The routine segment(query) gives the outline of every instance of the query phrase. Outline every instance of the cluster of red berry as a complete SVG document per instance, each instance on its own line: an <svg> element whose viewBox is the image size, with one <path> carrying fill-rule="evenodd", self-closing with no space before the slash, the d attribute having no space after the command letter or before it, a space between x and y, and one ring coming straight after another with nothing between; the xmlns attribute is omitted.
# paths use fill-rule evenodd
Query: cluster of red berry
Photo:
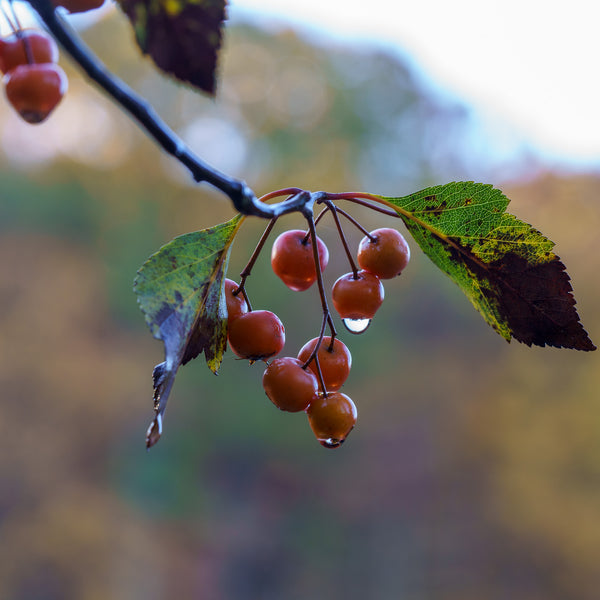
<svg viewBox="0 0 600 600"><path fill-rule="evenodd" d="M306 412L311 427L319 442L327 448L337 448L346 438L356 423L357 411L353 401L339 390L348 377L351 366L351 355L345 344L337 338L332 324L332 336L324 336L325 323L330 319L327 315L320 335L305 344L296 357L275 358L267 365L262 381L266 395L279 409L290 412ZM332 289L332 299L336 309L349 331L359 333L365 330L383 300L384 294L381 280L398 276L409 262L410 250L403 236L397 230L386 228L372 231L360 243L357 259L361 271L351 262L353 271L337 279ZM225 293L228 315L228 338L230 347L236 355L252 362L260 360L266 361L282 351L285 341L285 331L282 322L273 312L266 310L251 310L246 292L244 276L241 286L228 278L225 282ZM329 254L326 246L318 236L313 244L310 240L310 235L300 229L283 232L274 242L271 257L272 269L291 290L302 291L312 286L328 264Z"/></svg>
<svg viewBox="0 0 600 600"><path fill-rule="evenodd" d="M63 69L57 64L59 53L57 45L53 38L44 31L31 29L22 29L14 24L4 13L14 32L6 37L0 37L0 70L4 75L3 81L7 99L20 116L28 123L35 124L43 122L57 106L67 91L68 79ZM84 12L100 7L105 0L53 0L53 5L63 7L72 13Z"/></svg>

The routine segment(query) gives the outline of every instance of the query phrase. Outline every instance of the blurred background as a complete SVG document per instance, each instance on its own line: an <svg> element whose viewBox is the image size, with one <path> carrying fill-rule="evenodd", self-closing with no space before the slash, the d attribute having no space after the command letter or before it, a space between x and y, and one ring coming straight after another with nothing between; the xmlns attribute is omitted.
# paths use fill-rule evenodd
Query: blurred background
<svg viewBox="0 0 600 600"><path fill-rule="evenodd" d="M458 289L413 246L413 260L401 278L386 283L386 301L363 336L340 335L353 353L353 370L344 390L358 405L359 422L345 445L333 452L318 445L303 415L281 414L267 399L260 384L262 368L226 355L218 378L198 359L180 370L167 411L163 439L147 454L143 436L152 416L151 368L162 359L162 345L148 333L131 288L135 272L150 254L173 237L233 217L228 199L193 185L186 174L63 59L70 81L70 92L50 120L34 128L21 123L4 101L0 103L0 380L0 597L15 600L115 599L292 600L329 597L419 600L596 600L600 583L600 357L590 353L508 344L486 325ZM359 43L261 17L235 14L227 34L217 101L206 99L159 75L137 52L128 23L118 11L108 9L95 25L80 21L83 37L112 70L141 92L202 157L230 174L246 179L258 194L287 185L332 191L362 190L400 196L430 185L466 179L493 183L511 197L510 211L554 240L572 278L580 315L594 342L600 343L598 252L600 161L564 159L529 140L506 146L503 127L481 128L480 114L392 44ZM316 290L293 294L271 273L267 250L247 284L254 306L277 311L288 330L285 354L293 354L319 332L320 312ZM244 266L265 223L247 221L233 247L229 275L236 276ZM326 275L329 286L347 267L330 219L318 227L332 254ZM384 216L353 211L367 229L391 225ZM292 215L278 224L278 231L303 225ZM346 229L355 246L360 237Z"/></svg>

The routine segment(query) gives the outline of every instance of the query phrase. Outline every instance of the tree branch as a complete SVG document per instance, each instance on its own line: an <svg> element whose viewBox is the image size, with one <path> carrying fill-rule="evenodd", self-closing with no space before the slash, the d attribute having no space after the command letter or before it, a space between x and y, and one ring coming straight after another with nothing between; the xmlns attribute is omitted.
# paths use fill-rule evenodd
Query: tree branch
<svg viewBox="0 0 600 600"><path fill-rule="evenodd" d="M79 37L57 13L50 0L28 0L33 9L37 12L41 20L63 48L88 76L92 80L114 100L124 111L130 115L163 150L173 156L189 170L196 182L206 182L222 192L230 198L236 210L245 215L251 215L271 219L290 212L301 211L310 198L308 193L299 193L279 203L270 205L258 200L252 190L245 182L226 175L199 158L190 149L159 116L148 102L108 70L89 48L83 43Z"/></svg>

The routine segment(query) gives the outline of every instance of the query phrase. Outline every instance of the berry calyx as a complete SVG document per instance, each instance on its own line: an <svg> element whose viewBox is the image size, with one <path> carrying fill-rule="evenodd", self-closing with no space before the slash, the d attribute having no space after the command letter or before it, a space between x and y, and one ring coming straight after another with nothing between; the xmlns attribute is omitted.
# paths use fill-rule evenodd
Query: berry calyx
<svg viewBox="0 0 600 600"><path fill-rule="evenodd" d="M68 85L67 77L62 68L55 64L24 64L16 67L4 77L6 98L25 121L32 124L36 124L45 120L58 104L66 92Z"/></svg>
<svg viewBox="0 0 600 600"><path fill-rule="evenodd" d="M271 264L274 272L292 291L303 291L311 287L317 278L317 274L311 240L306 236L306 232L301 230L290 230L279 235L273 244L271 256ZM329 258L329 252L323 241L317 237L317 248L321 272L326 268Z"/></svg>
<svg viewBox="0 0 600 600"><path fill-rule="evenodd" d="M317 355L321 372L326 389L331 391L338 390L346 380L350 372L352 360L350 352L344 343L336 337L332 345L330 336L325 336L322 340ZM313 352L319 340L318 337L309 341L303 346L298 354L298 359L304 364L309 358ZM317 376L317 368L316 361L312 360L307 367Z"/></svg>
<svg viewBox="0 0 600 600"><path fill-rule="evenodd" d="M230 279L225 279L224 285L224 289L227 311L228 322L230 323L237 318L248 312L248 305L243 294L242 293L234 294L233 292L239 289L238 283Z"/></svg>
<svg viewBox="0 0 600 600"><path fill-rule="evenodd" d="M340 446L345 440L355 425L357 418L357 410L352 400L346 395L340 392L331 392L326 395L320 395L312 401L307 410L309 423L318 441L327 448L335 448Z"/></svg>
<svg viewBox="0 0 600 600"><path fill-rule="evenodd" d="M237 356L253 361L264 360L277 354L282 350L285 343L285 332L283 324L275 314L266 310L257 310L243 314L229 323L228 332L228 338L231 349Z"/></svg>
<svg viewBox="0 0 600 600"><path fill-rule="evenodd" d="M96 9L100 7L104 4L104 0L51 0L55 7L63 7L67 9L69 13L75 13L86 12L90 10Z"/></svg>
<svg viewBox="0 0 600 600"><path fill-rule="evenodd" d="M7 73L20 65L24 65L29 64L30 60L34 63L44 64L45 63L57 63L59 56L59 52L58 47L53 38L43 31L30 29L26 29L20 31L0 40L0 69L3 73Z"/></svg>
<svg viewBox="0 0 600 600"><path fill-rule="evenodd" d="M291 412L298 412L306 410L310 403L316 398L318 390L318 384L316 376L310 370L302 368L303 361L290 357L275 358L268 366L263 375L262 381L265 392L273 404L281 410Z"/></svg>
<svg viewBox="0 0 600 600"><path fill-rule="evenodd" d="M334 284L332 290L332 298L334 306L342 319L360 320L372 318L383 302L384 296L384 288L379 278L367 271L361 270L356 275L356 279L352 272L342 275Z"/></svg>
<svg viewBox="0 0 600 600"><path fill-rule="evenodd" d="M365 236L360 242L358 251L357 260L360 267L382 279L390 279L400 274L407 265L410 259L410 249L405 239L399 231L391 228L381 228L371 232L370 236Z"/></svg>

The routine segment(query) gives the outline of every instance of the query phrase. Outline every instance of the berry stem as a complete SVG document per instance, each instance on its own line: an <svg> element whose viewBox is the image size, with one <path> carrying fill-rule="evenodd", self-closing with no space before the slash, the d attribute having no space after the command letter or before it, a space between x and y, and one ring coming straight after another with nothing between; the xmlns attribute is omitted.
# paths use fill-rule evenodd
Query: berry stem
<svg viewBox="0 0 600 600"><path fill-rule="evenodd" d="M9 0L11 11L16 27L15 31L18 39L23 42L24 49L26 58L28 64L35 64L35 59L31 48L30 41L26 38L28 37L23 35L23 29L13 4L13 0ZM14 27L11 22L10 25Z"/></svg>
<svg viewBox="0 0 600 600"><path fill-rule="evenodd" d="M264 245L276 222L279 217L275 217L269 221L269 222L257 244L248 262L243 270L240 274L240 283L237 289L232 294L237 295L241 291L247 303L249 311L253 311L247 294L245 288L245 284L248 277L249 277L258 257L264 246Z"/></svg>
<svg viewBox="0 0 600 600"><path fill-rule="evenodd" d="M327 392L322 373L320 363L318 356L318 352L322 343L326 327L329 317L329 311L324 313L317 343L315 347L306 361L301 368L306 369L310 363L310 362L314 360L317 372L317 376L322 391L325 396L327 396ZM335 338L332 331L332 345Z"/></svg>
<svg viewBox="0 0 600 600"><path fill-rule="evenodd" d="M343 216L353 224L372 242L377 241L377 238L372 235L355 219L348 213L336 206L336 211Z"/></svg>
<svg viewBox="0 0 600 600"><path fill-rule="evenodd" d="M346 254L355 280L358 279L358 269L354 260L351 252L345 235L342 228L341 223L337 214L338 209L331 201L325 200L324 202L330 210L344 248Z"/></svg>
<svg viewBox="0 0 600 600"><path fill-rule="evenodd" d="M16 25L13 22L8 12L3 3L0 2L0 10L2 14L8 25L12 31L12 32L17 33L18 29ZM12 9L13 15L14 13L14 9ZM11 9L12 7L12 1L11 3Z"/></svg>

